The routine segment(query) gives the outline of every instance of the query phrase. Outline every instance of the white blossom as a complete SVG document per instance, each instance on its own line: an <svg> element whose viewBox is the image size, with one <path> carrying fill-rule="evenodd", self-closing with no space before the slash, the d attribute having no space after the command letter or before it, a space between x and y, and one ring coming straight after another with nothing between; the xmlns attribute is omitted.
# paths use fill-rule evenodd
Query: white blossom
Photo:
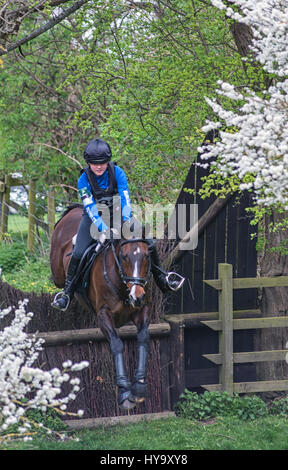
<svg viewBox="0 0 288 470"><path fill-rule="evenodd" d="M78 364L74 364L68 359L62 372L57 367L49 371L45 371L40 368L33 366L41 350L44 341L24 332L24 330L34 314L26 312L27 298L23 301L20 301L11 324L0 331L0 431L6 431L11 424L18 424L19 433L25 433L29 427L29 422L23 423L22 419L27 409L36 408L46 412L48 408L55 408L66 411L68 402L75 399L80 389L79 385L80 379L70 375L75 371L81 370L89 365L88 361L83 361ZM61 388L62 384L69 382L70 390L68 395L64 396ZM9 308L0 311L0 319L4 318L13 309Z"/></svg>
<svg viewBox="0 0 288 470"><path fill-rule="evenodd" d="M237 12L232 8L227 6L220 0L212 0L213 6L225 10L226 14L235 20L246 24L251 28L253 35L251 50L255 59L262 65L264 70L275 75L272 85L260 96L246 87L240 94L234 86L223 82L219 82L220 87L217 93L237 102L239 108L235 112L225 109L214 99L206 99L218 118L218 122L207 122L203 129L204 133L212 129L220 129L220 140L214 144L200 148L202 160L208 160L212 157L219 159L217 165L223 175L237 175L242 182L239 189L253 189L258 203L270 206L276 204L288 208L288 29L288 2L283 0L233 0L229 3L238 7ZM249 175L249 182L242 180ZM221 130L230 128L231 132Z"/></svg>
<svg viewBox="0 0 288 470"><path fill-rule="evenodd" d="M71 371L80 371L85 368L88 367L89 363L86 361L82 361L81 363L75 364L71 366Z"/></svg>

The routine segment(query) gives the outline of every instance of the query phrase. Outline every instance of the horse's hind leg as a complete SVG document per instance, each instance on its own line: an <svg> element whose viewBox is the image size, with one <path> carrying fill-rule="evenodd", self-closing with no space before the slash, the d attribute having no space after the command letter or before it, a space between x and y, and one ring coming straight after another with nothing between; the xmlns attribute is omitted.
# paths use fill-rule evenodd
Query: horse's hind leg
<svg viewBox="0 0 288 470"><path fill-rule="evenodd" d="M118 405L123 409L132 409L135 405L135 399L131 391L131 383L128 379L127 373L124 360L123 349L123 342L119 337L113 325L113 320L111 316L110 309L107 307L103 307L99 312L100 329L103 333L109 342L112 354L113 354L116 377L116 382L118 389Z"/></svg>
<svg viewBox="0 0 288 470"><path fill-rule="evenodd" d="M136 401L140 402L144 400L146 395L147 388L146 377L146 373L147 359L149 351L149 336L148 323L149 325L148 315L149 309L147 305L134 318L134 322L137 328L137 365L133 380L131 391L136 398Z"/></svg>

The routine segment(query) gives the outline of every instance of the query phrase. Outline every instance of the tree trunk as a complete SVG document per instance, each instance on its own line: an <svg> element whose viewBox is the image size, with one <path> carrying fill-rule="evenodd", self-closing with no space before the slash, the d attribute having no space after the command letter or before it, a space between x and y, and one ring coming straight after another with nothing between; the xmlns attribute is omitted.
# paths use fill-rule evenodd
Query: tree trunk
<svg viewBox="0 0 288 470"><path fill-rule="evenodd" d="M251 51L249 47L251 44L253 36L252 33L251 28L247 25L243 23L240 23L234 22L230 28L230 30L233 36L236 45L239 52L241 56L246 57L251 53Z"/></svg>
<svg viewBox="0 0 288 470"><path fill-rule="evenodd" d="M275 225L283 220L283 215L275 212L270 216L266 215L264 226L265 246L264 253L259 258L260 275L270 277L277 276L288 275L288 256L274 250L279 247L288 239L288 230L277 229L274 233L271 229L271 225ZM266 288L262 290L260 305L261 312L264 317L281 316L288 316L288 287L278 287L276 288ZM271 350L286 349L286 345L288 341L288 328L272 328L270 329L262 329L256 331L255 340L255 349L260 350ZM288 364L284 361L269 362L260 363L256 365L257 377L260 380L278 380L287 378L288 374ZM272 398L280 394L271 392L264 395L268 398Z"/></svg>

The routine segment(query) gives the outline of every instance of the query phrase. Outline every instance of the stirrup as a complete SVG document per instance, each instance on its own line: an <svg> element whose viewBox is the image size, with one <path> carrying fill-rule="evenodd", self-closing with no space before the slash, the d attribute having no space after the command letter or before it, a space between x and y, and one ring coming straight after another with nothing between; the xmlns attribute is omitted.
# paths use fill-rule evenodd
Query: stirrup
<svg viewBox="0 0 288 470"><path fill-rule="evenodd" d="M53 307L57 309L62 311L66 311L68 308L70 304L70 299L69 295L64 292L65 291L59 291L55 296L51 304L52 306ZM68 300L67 304L65 308L60 308L57 304L56 306L55 302L59 296L63 297L64 295Z"/></svg>
<svg viewBox="0 0 288 470"><path fill-rule="evenodd" d="M176 291L181 288L185 280L185 278L179 274L175 272L168 272L166 276L166 280L168 285L171 290ZM174 279L174 281L178 282L178 285L175 287L172 286L173 279L172 281L168 278L172 276L177 278L179 279Z"/></svg>

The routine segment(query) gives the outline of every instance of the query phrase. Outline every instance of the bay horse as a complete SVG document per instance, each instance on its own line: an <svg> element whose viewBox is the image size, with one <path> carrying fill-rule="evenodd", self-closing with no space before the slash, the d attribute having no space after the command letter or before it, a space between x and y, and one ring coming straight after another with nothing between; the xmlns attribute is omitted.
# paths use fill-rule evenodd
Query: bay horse
<svg viewBox="0 0 288 470"><path fill-rule="evenodd" d="M109 343L114 358L114 362L118 392L118 405L125 410L132 408L139 402L145 399L147 386L146 379L146 368L149 345L149 330L148 332L150 306L147 301L145 289L150 273L151 266L148 242L143 238L132 238L110 241L108 245L99 253L93 263L90 273L90 279L88 291L88 297L93 310L98 317L100 329ZM78 229L84 206L76 205L67 209L55 226L51 241L50 256L50 265L54 282L57 287L64 288L65 276L73 247L72 240ZM128 378L123 355L123 342L115 330L132 320L137 329L137 364L132 384ZM83 303L76 292L75 297Z"/></svg>

